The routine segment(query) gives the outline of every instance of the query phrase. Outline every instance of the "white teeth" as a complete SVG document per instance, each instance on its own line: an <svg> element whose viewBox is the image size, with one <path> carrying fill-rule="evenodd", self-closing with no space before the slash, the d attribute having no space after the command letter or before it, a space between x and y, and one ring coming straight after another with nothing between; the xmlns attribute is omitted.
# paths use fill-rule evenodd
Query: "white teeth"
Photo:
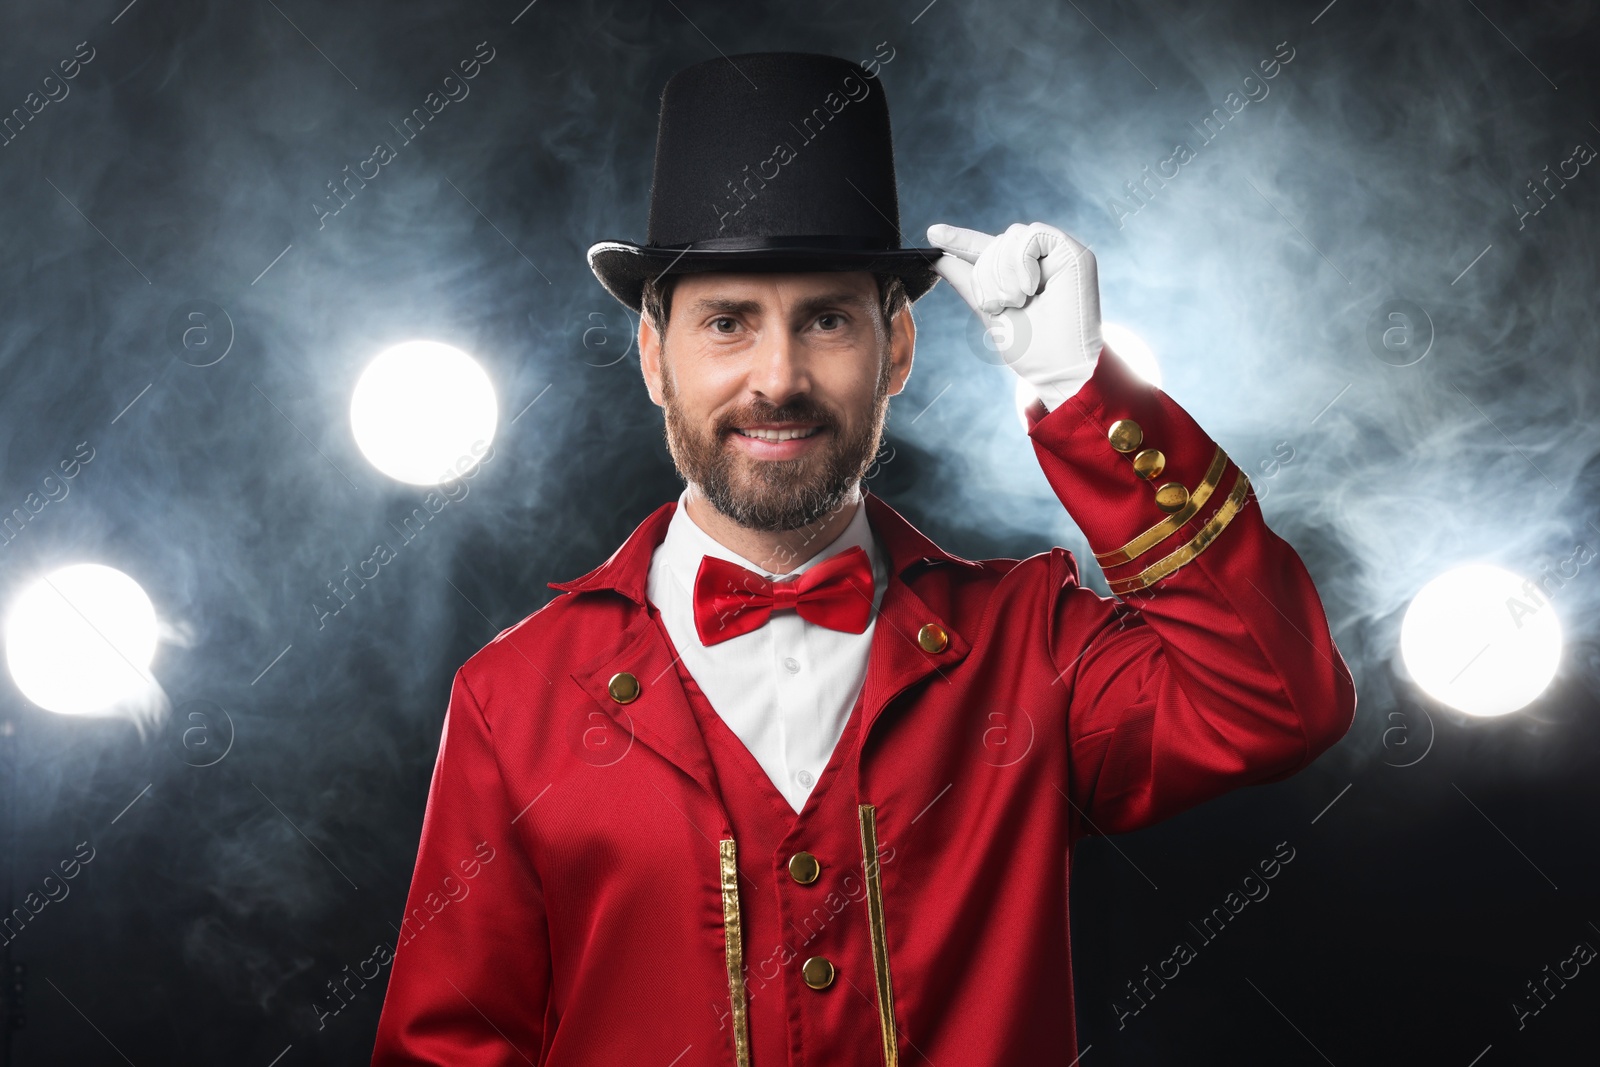
<svg viewBox="0 0 1600 1067"><path fill-rule="evenodd" d="M774 430L759 428L752 428L739 431L746 436L767 441L781 441L809 436L817 431L818 427L799 429L784 429Z"/></svg>

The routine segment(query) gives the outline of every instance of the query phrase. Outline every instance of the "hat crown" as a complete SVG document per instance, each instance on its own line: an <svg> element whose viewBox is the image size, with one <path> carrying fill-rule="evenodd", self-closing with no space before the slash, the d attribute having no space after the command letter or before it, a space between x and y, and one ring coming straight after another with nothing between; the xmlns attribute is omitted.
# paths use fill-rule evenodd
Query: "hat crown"
<svg viewBox="0 0 1600 1067"><path fill-rule="evenodd" d="M778 52L717 57L682 69L670 78L662 92L647 236L648 245L658 247L804 237L852 238L877 248L900 248L899 215L888 104L881 81L856 62L821 54Z"/></svg>

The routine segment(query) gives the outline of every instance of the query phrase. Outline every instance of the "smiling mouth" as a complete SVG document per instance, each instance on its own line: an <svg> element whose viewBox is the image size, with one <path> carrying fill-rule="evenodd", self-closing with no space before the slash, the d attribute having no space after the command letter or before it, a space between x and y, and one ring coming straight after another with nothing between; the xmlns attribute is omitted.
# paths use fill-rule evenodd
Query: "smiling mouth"
<svg viewBox="0 0 1600 1067"><path fill-rule="evenodd" d="M821 430L821 426L808 426L806 427L791 427L772 429L761 427L735 428L732 432L751 439L776 442L812 436Z"/></svg>

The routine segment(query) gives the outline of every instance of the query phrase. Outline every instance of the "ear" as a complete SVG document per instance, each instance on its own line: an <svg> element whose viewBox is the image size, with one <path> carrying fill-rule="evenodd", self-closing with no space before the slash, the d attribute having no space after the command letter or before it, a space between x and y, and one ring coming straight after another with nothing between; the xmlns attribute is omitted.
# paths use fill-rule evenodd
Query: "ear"
<svg viewBox="0 0 1600 1067"><path fill-rule="evenodd" d="M916 329L909 302L894 317L890 323L891 369L888 393L893 396L901 392L910 374L913 359Z"/></svg>
<svg viewBox="0 0 1600 1067"><path fill-rule="evenodd" d="M659 407L664 407L661 358L662 346L660 335L651 322L649 316L641 311L639 321L638 340L641 371L651 400Z"/></svg>

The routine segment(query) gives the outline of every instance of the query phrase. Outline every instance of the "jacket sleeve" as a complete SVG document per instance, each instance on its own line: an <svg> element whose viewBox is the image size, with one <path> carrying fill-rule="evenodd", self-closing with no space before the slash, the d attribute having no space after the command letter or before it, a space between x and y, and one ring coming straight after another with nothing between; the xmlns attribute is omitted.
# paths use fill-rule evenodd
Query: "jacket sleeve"
<svg viewBox="0 0 1600 1067"><path fill-rule="evenodd" d="M518 839L513 821L520 813L505 789L486 718L460 671L455 676L427 802L418 853L371 1061L374 1067L437 1065L455 1067L527 1067L539 1062L550 983L550 951L541 884Z"/></svg>
<svg viewBox="0 0 1600 1067"><path fill-rule="evenodd" d="M1061 548L1052 552L1046 640L1068 702L1069 788L1077 834L1123 832L1148 825L1238 786L1287 778L1342 738L1353 720L1356 695L1349 671L1334 644L1320 599L1298 554L1266 526L1246 475L1168 395L1138 379L1107 348L1093 375L1075 395L1047 414L1037 402L1028 412L1031 439L1047 480L1085 535L1119 603L1078 585L1072 556Z"/></svg>

